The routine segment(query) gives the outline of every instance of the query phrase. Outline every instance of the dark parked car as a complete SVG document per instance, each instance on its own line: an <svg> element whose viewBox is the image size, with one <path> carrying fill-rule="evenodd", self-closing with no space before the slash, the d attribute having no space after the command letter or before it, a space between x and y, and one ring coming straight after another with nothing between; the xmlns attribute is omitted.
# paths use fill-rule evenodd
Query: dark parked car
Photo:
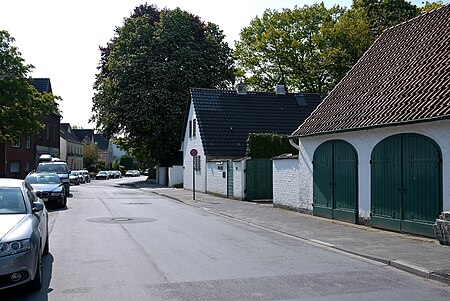
<svg viewBox="0 0 450 301"><path fill-rule="evenodd" d="M48 224L48 214L43 203L36 195L30 185L23 180L13 179L0 179L0 280L0 290L6 288L15 286L26 283L34 290L40 290L42 286L42 256L49 253Z"/></svg>
<svg viewBox="0 0 450 301"><path fill-rule="evenodd" d="M61 208L65 208L67 203L67 197L65 193L65 189L63 184L59 178L56 173L29 173L25 179L25 181L31 185L35 191L36 194L45 204L50 203L58 205Z"/></svg>
<svg viewBox="0 0 450 301"><path fill-rule="evenodd" d="M39 163L36 169L36 172L55 172L61 180L65 187L65 192L68 197L70 190L69 169L66 162L60 161L54 161L52 162L43 162Z"/></svg>
<svg viewBox="0 0 450 301"><path fill-rule="evenodd" d="M96 175L96 179L100 179L107 180L109 179L109 174L105 171L99 171Z"/></svg>

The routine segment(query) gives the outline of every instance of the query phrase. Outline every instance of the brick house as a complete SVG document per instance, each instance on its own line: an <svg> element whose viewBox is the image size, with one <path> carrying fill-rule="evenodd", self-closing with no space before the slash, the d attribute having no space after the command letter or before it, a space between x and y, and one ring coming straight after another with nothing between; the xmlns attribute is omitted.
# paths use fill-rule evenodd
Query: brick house
<svg viewBox="0 0 450 301"><path fill-rule="evenodd" d="M18 137L14 141L0 144L0 174L4 177L24 178L28 173L36 167L40 154L50 154L56 157L60 157L59 144L60 118L62 117L58 114L53 114L44 119L45 129L38 134L27 137ZM32 80L31 84L40 92L52 93L51 83L49 78L37 78Z"/></svg>

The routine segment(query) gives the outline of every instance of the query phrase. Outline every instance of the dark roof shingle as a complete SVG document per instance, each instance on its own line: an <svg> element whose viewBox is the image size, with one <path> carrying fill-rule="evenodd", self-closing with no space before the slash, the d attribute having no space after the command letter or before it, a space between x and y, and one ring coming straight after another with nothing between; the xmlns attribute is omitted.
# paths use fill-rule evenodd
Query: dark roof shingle
<svg viewBox="0 0 450 301"><path fill-rule="evenodd" d="M34 78L31 80L31 84L41 93L47 92L48 93L52 93L52 90L50 80L49 78Z"/></svg>
<svg viewBox="0 0 450 301"><path fill-rule="evenodd" d="M319 94L292 94L278 95L274 93L254 92L249 92L245 95L240 95L235 91L193 88L191 92L191 101L194 107L205 153L209 156L245 156L247 138L249 133L270 133L289 134L315 109L322 99Z"/></svg>
<svg viewBox="0 0 450 301"><path fill-rule="evenodd" d="M418 122L430 119L443 118L450 118L450 4L442 8L418 17L387 30L381 35L357 63L316 109L292 135L297 136L303 136L344 131L362 128L366 128L411 122Z"/></svg>

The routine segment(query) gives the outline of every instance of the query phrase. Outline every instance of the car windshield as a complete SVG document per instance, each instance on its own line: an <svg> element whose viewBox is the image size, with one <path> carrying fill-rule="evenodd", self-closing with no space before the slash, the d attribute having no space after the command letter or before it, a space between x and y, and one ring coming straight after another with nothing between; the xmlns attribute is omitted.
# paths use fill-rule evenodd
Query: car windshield
<svg viewBox="0 0 450 301"><path fill-rule="evenodd" d="M22 214L26 213L26 209L24 199L20 188L0 188L0 214Z"/></svg>
<svg viewBox="0 0 450 301"><path fill-rule="evenodd" d="M53 164L39 164L37 168L37 171L40 172L50 171L58 173L66 173L68 172L67 167L65 164L57 164L51 163Z"/></svg>
<svg viewBox="0 0 450 301"><path fill-rule="evenodd" d="M104 171L100 171L100 172L97 173L99 174L108 174Z"/></svg>
<svg viewBox="0 0 450 301"><path fill-rule="evenodd" d="M32 185L35 184L59 184L62 182L61 181L57 175L53 174L45 174L43 175L28 175L25 179L25 181Z"/></svg>
<svg viewBox="0 0 450 301"><path fill-rule="evenodd" d="M73 171L69 174L77 176L80 174L78 172L74 171Z"/></svg>

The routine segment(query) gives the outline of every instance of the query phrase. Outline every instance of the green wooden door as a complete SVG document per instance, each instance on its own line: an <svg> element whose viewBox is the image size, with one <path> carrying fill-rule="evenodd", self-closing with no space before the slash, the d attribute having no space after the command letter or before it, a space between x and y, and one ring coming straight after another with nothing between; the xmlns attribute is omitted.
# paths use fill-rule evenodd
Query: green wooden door
<svg viewBox="0 0 450 301"><path fill-rule="evenodd" d="M269 159L252 159L246 161L246 186L245 191L246 195L245 199L248 200L269 199L273 199L273 172L272 161Z"/></svg>
<svg viewBox="0 0 450 301"><path fill-rule="evenodd" d="M313 214L319 216L330 218L333 218L333 154L333 145L332 141L327 141L319 146L315 151L313 158Z"/></svg>
<svg viewBox="0 0 450 301"><path fill-rule="evenodd" d="M230 198L234 197L233 180L233 164L232 160L228 160L227 163L227 197Z"/></svg>
<svg viewBox="0 0 450 301"><path fill-rule="evenodd" d="M440 148L430 139L424 136L413 134L404 134L389 137L380 142L373 150L371 161L371 191L372 213L372 226L380 228L434 237L432 225L442 210L442 173Z"/></svg>
<svg viewBox="0 0 450 301"><path fill-rule="evenodd" d="M316 215L356 223L357 219L357 198L358 194L357 181L357 157L356 152L350 144L341 140L333 140L322 143L316 150L313 157L313 201L314 205L312 214Z"/></svg>

